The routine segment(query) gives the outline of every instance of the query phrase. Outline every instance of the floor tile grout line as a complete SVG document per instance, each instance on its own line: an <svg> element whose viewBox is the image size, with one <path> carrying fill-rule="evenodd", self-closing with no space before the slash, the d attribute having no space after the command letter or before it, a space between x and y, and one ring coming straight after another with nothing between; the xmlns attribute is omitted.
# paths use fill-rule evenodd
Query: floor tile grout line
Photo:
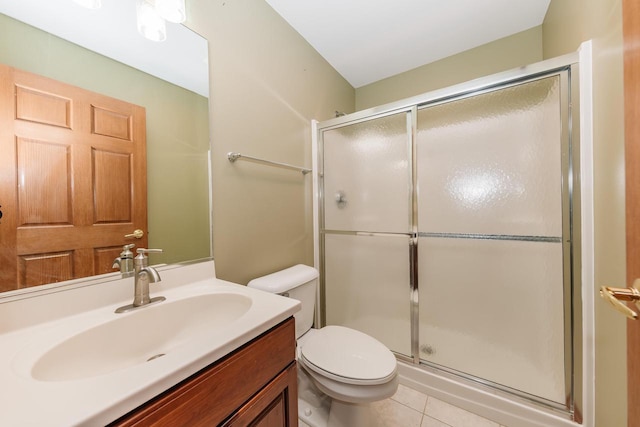
<svg viewBox="0 0 640 427"><path fill-rule="evenodd" d="M421 411L410 406L402 402L397 400L392 398L388 398L391 400L407 408L419 413L423 415L425 415L424 411ZM426 404L425 402L425 406L426 408Z"/></svg>
<svg viewBox="0 0 640 427"><path fill-rule="evenodd" d="M455 427L451 425L436 418L430 416L426 414L423 414L422 419L421 417L420 427L424 424L425 417L427 417L440 423L444 426L449 427Z"/></svg>
<svg viewBox="0 0 640 427"><path fill-rule="evenodd" d="M447 427L456 427L436 417L432 416L428 411L429 401L432 399L439 400L439 399L411 388L412 387L405 386L407 389L412 390L418 393L422 396L420 400L424 397L425 401L422 412L406 402L410 402L415 403L415 399L408 398L403 401L399 400L395 395L385 399L400 405L405 408L418 413L421 415L420 422L420 427L421 427L427 417ZM498 427L506 427L501 425L495 421L481 416L470 411L465 410L455 405L450 404L445 401L442 402L464 412L488 421L494 423L498 424Z"/></svg>

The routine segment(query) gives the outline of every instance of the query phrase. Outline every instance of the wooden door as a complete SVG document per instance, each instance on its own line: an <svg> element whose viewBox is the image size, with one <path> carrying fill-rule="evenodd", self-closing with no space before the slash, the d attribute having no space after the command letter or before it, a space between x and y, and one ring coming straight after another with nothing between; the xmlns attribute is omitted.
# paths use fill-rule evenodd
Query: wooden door
<svg viewBox="0 0 640 427"><path fill-rule="evenodd" d="M144 108L0 64L0 212L0 291L15 289L109 272L113 272L112 263L125 243L134 243L140 247L146 247L147 214L146 175L146 121ZM124 238L136 229L145 231L144 239Z"/></svg>
<svg viewBox="0 0 640 427"><path fill-rule="evenodd" d="M624 65L625 128L626 208L627 256L627 280L630 287L636 278L640 278L640 123L640 0L623 0ZM627 325L628 394L628 427L640 427L640 321L628 320Z"/></svg>

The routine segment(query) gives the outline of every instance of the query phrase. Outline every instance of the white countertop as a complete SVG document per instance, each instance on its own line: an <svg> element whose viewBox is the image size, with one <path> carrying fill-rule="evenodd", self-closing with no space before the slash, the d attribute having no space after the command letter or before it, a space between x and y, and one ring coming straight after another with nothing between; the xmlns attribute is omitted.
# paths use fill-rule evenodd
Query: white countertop
<svg viewBox="0 0 640 427"><path fill-rule="evenodd" d="M0 301L0 426L42 426L103 425L113 421L234 350L291 316L300 309L300 302L214 278L214 261L210 261L161 271L162 282L151 285L151 296L164 296L169 302L204 294L225 293L239 293L251 298L251 306L247 312L229 324L215 329L174 348L164 356L147 363L140 363L100 375L73 380L53 381L40 381L31 377L31 367L38 356L65 339L126 314L114 314L115 308L131 303L133 292L133 277L85 287L60 290L43 294L34 293L28 298L12 298L6 302ZM105 350L118 344L118 337L103 343ZM84 298L84 304L76 304L77 298ZM106 305L101 305L99 299L108 300Z"/></svg>

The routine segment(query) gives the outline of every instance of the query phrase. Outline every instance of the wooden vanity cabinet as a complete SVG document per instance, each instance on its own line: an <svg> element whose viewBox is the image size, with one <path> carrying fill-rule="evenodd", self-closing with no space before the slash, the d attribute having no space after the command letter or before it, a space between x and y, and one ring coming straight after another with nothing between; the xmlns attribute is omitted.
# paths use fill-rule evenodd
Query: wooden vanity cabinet
<svg viewBox="0 0 640 427"><path fill-rule="evenodd" d="M297 427L297 374L295 358L295 327L293 318L290 318L218 361L190 377L109 425L114 427L145 426L222 426Z"/></svg>

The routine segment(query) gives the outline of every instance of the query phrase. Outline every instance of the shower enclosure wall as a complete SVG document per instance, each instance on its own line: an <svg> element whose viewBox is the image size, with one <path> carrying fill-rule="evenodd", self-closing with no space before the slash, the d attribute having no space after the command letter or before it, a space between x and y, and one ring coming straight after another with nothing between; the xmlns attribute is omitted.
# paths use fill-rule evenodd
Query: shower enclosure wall
<svg viewBox="0 0 640 427"><path fill-rule="evenodd" d="M344 325L364 331L387 345L401 360L542 406L575 419L580 388L576 352L580 352L579 237L577 102L577 64L551 67L538 66L428 94L421 97L322 122L317 127L321 294L320 323Z"/></svg>

